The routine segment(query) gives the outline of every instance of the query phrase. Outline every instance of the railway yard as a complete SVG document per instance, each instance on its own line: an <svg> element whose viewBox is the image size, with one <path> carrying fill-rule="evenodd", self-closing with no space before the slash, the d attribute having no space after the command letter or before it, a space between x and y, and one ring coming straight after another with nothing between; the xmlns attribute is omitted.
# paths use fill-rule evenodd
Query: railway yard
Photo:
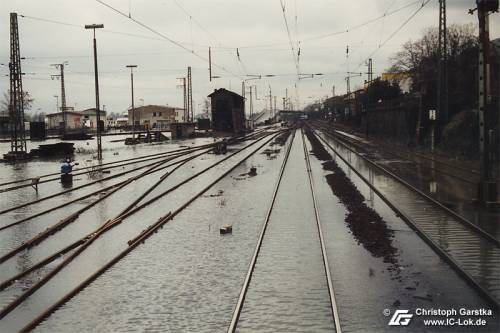
<svg viewBox="0 0 500 333"><path fill-rule="evenodd" d="M229 140L226 154L216 154L213 138L174 140L167 143L130 146L107 141L103 165L92 165L92 142L77 148L73 185L61 185L53 159L3 165L0 189L0 332L59 332L71 325L73 331L126 331L140 326L162 331L233 332L338 332L385 331L394 312L403 309L465 309L486 311L487 326L461 327L462 331L495 332L499 330L498 305L500 298L500 257L498 224L489 223L496 213L485 216L475 212L473 203L460 204L460 191L447 199L457 205L443 204L442 194L428 193L429 174L438 175L438 188L451 177L464 179L463 189L474 172L380 147L375 151L371 142L320 121L307 121L289 127L269 126ZM414 320L404 331L419 332L428 329L422 320ZM233 228L229 235L219 232L227 224ZM37 191L30 182L33 177L39 177ZM458 331L444 326L439 331ZM410 172L417 167L422 173Z"/></svg>
<svg viewBox="0 0 500 333"><path fill-rule="evenodd" d="M64 1L2 0L0 6L0 77L4 78L0 95L0 333L99 333L110 332L369 333L500 332L500 41L499 0L217 1L184 0L162 1L86 0Z"/></svg>

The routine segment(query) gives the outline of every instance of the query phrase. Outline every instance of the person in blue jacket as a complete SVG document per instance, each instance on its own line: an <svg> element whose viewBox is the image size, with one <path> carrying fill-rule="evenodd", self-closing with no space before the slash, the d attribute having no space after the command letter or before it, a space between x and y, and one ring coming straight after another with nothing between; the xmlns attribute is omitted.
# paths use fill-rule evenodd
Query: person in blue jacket
<svg viewBox="0 0 500 333"><path fill-rule="evenodd" d="M64 174L70 174L72 171L72 167L71 163L69 159L66 159L64 163L61 166L61 173Z"/></svg>

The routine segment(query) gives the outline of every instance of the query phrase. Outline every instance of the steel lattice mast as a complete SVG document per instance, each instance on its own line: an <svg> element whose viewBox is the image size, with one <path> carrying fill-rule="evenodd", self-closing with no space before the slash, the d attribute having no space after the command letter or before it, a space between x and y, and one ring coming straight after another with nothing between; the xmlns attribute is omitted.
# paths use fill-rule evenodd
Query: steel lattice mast
<svg viewBox="0 0 500 333"><path fill-rule="evenodd" d="M10 61L9 66L10 88L9 114L11 125L11 152L14 158L22 158L27 152L24 125L24 104L22 84L21 58L20 53L17 13L10 13Z"/></svg>
<svg viewBox="0 0 500 333"><path fill-rule="evenodd" d="M446 0L439 0L439 8L438 53L438 87L437 102L438 118L441 125L441 130L448 118L448 91L447 58L448 53L447 46L447 34L446 11Z"/></svg>
<svg viewBox="0 0 500 333"><path fill-rule="evenodd" d="M192 81L191 68L189 65L188 69L187 80L187 109L188 109L187 113L188 115L187 122L193 122L194 120L193 104L192 93Z"/></svg>

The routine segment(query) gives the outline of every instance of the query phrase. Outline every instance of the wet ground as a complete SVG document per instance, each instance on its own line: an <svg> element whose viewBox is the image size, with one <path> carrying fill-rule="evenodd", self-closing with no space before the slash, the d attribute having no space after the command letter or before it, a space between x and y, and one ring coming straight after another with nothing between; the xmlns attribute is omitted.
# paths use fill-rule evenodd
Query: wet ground
<svg viewBox="0 0 500 333"><path fill-rule="evenodd" d="M401 210L413 219L414 223L442 249L455 260L484 288L496 299L500 301L500 249L491 241L473 232L467 227L430 203L395 180L389 177L335 141L322 134L319 134L329 143L367 179Z"/></svg>
<svg viewBox="0 0 500 333"><path fill-rule="evenodd" d="M312 198L310 194L302 141L299 131L295 136L288 161L270 218L267 229L240 317L237 331L243 332L334 332L334 326L321 252L314 214Z"/></svg>
<svg viewBox="0 0 500 333"><path fill-rule="evenodd" d="M312 140L311 150L316 158L311 158L311 164L323 228L342 327L344 332L368 332L398 331L386 326L390 318L384 314L384 310L389 311L391 316L396 309L407 309L413 312L418 308L439 308L482 307L491 308L490 304L474 291L411 229L349 169L329 148L321 146ZM414 320L410 327L405 327L404 332L463 331L471 331L466 328L462 329L452 328L429 329L424 326L422 320ZM489 319L490 326L483 331L495 332L498 328L498 316ZM366 208L354 211L349 209L353 202ZM372 218L367 224L366 213L362 210L367 210ZM364 197L361 204L353 191ZM328 181L335 175L336 182ZM344 204L347 200L352 203Z"/></svg>
<svg viewBox="0 0 500 333"><path fill-rule="evenodd" d="M55 312L36 328L35 332L115 332L119 331L184 332L221 332L227 329L265 217L286 149L292 143L292 150L246 300L238 327L239 332L333 331L334 327L304 157L302 138L299 131L294 138L282 135L252 153L264 140L244 150L189 183L151 203L99 238L48 282L0 321L0 332L15 332L125 248L128 241L161 217L180 206L246 156L251 156L185 209L159 231ZM488 308L489 304L442 260L353 173L326 147L322 147L312 137L304 143L312 153L311 166L342 328L347 332L388 332L386 309L392 314L396 309L437 308ZM146 202L256 140L250 140L230 147L227 155L203 154L174 171L175 166L144 176L83 213L71 224L28 251L24 251L0 264L0 282L85 235L115 216L165 174L170 173L142 202ZM0 232L0 256L61 219L95 200L98 196L88 198ZM138 162L119 170L132 172L31 206L0 215L0 227L80 196L104 188L145 170L134 170L147 162ZM122 143L105 142L105 162L212 142L210 138L127 147ZM59 170L59 161L37 161L15 166L1 166L1 182ZM38 195L30 188L2 193L0 210L63 190L59 181L40 186ZM0 308L5 306L72 253L68 252L59 259L0 292ZM403 330L411 332L426 331L420 318ZM498 317L495 313L485 331L498 332ZM227 223L233 226L232 234L220 235L219 228ZM82 160L90 158L92 152L83 151L75 156ZM85 175L75 182L75 186L93 181ZM385 181L375 174L375 182L381 186ZM453 328L427 331L469 331ZM353 162L363 171L367 168L353 158ZM250 172L251 167L256 167L256 175Z"/></svg>
<svg viewBox="0 0 500 333"><path fill-rule="evenodd" d="M339 131L340 134L347 136L362 145L353 146L371 159L379 163L438 201L500 240L500 215L498 211L482 207L476 203L479 177L477 171L468 163L459 161L447 160L435 156L436 161L431 160L429 156L416 152L409 151L396 147L389 147L344 131Z"/></svg>

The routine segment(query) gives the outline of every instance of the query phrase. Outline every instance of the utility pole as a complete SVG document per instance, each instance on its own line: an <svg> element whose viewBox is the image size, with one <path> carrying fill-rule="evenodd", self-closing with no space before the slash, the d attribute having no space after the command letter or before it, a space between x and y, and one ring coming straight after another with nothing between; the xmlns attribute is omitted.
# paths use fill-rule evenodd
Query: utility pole
<svg viewBox="0 0 500 333"><path fill-rule="evenodd" d="M130 68L131 86L131 98L132 118L132 140L134 144L135 142L135 114L134 95L134 87L133 72L133 68L137 68L137 65L126 65L127 68Z"/></svg>
<svg viewBox="0 0 500 333"><path fill-rule="evenodd" d="M366 83L367 95L367 101L365 113L365 126L366 124L365 136L368 138L370 130L369 127L369 110L371 101L370 100L370 96L369 91L368 89L371 84L373 80L373 65L372 58L369 58L367 66L368 66L368 70L367 72L368 78Z"/></svg>
<svg viewBox="0 0 500 333"><path fill-rule="evenodd" d="M59 64L52 64L56 69L60 69L60 74L56 75L51 75L52 79L56 78L60 80L61 82L61 107L60 109L62 113L63 119L63 124L62 133L64 134L66 131L67 126L66 101L65 91L64 74L64 66L67 65L67 61Z"/></svg>
<svg viewBox="0 0 500 333"><path fill-rule="evenodd" d="M286 88L285 91L285 103L284 108L285 110L289 110L288 99L288 88Z"/></svg>
<svg viewBox="0 0 500 333"><path fill-rule="evenodd" d="M249 103L250 111L251 127L252 131L254 127L253 108L253 101L252 90L252 86L250 86L249 95L250 93L250 99Z"/></svg>
<svg viewBox="0 0 500 333"><path fill-rule="evenodd" d="M368 72L367 70L368 78L367 83L369 86L373 80L373 65L372 58L369 58L368 63Z"/></svg>
<svg viewBox="0 0 500 333"><path fill-rule="evenodd" d="M192 81L191 68L189 65L188 69L187 78L187 107L188 111L187 113L188 117L187 122L193 122L194 120L193 100L192 97Z"/></svg>
<svg viewBox="0 0 500 333"><path fill-rule="evenodd" d="M186 122L188 122L188 118L187 101L187 92L186 81L186 77L180 77L182 78L177 78L177 79L182 81L182 84L177 86L178 87L182 87L183 89L183 94L184 112L183 121Z"/></svg>
<svg viewBox="0 0 500 333"><path fill-rule="evenodd" d="M351 98L350 81L350 76L347 76L346 79L346 89L348 104L348 115L350 118L351 114Z"/></svg>
<svg viewBox="0 0 500 333"><path fill-rule="evenodd" d="M274 117L276 117L277 109L277 96L274 96Z"/></svg>
<svg viewBox="0 0 500 333"><path fill-rule="evenodd" d="M498 11L499 1L493 1L477 0L477 6L479 25L479 119L479 138L480 170L479 199L482 204L495 201L497 196L496 190L497 186L491 173L491 162L489 158L490 148L491 143L486 140L486 134L488 130L486 122L489 118L489 114L492 110L490 81L490 51L489 28L489 18L490 12ZM473 13L473 10L468 12Z"/></svg>
<svg viewBox="0 0 500 333"><path fill-rule="evenodd" d="M22 87L22 76L18 28L17 13L10 13L10 51L9 74L10 85L9 114L9 118L11 125L11 151L3 156L6 159L15 160L28 158L24 126L24 95Z"/></svg>
<svg viewBox="0 0 500 333"><path fill-rule="evenodd" d="M96 104L96 108L97 132L97 137L98 159L100 161L102 161L102 148L100 118L100 111L99 90L98 75L97 52L97 47L95 34L95 30L100 28L104 28L104 24L93 24L89 25L85 25L85 29L93 29L93 39L94 61L95 85Z"/></svg>
<svg viewBox="0 0 500 333"><path fill-rule="evenodd" d="M209 47L208 55L209 61L209 80L211 83L212 79L212 73L211 56L211 47Z"/></svg>
<svg viewBox="0 0 500 333"><path fill-rule="evenodd" d="M438 41L438 88L437 115L439 127L439 138L448 119L448 86L447 63L447 34L446 11L446 0L439 0L439 27L438 34L439 32Z"/></svg>
<svg viewBox="0 0 500 333"><path fill-rule="evenodd" d="M348 76L345 77L346 83L346 91L348 102L348 108L349 118L351 115L351 91L350 80L353 76L354 77L362 76L362 73L358 73L348 72ZM354 75L349 75L349 74L353 74Z"/></svg>
<svg viewBox="0 0 500 333"><path fill-rule="evenodd" d="M273 118L273 111L272 100L273 102L272 93L271 87L269 84L269 107L270 111L271 119Z"/></svg>

